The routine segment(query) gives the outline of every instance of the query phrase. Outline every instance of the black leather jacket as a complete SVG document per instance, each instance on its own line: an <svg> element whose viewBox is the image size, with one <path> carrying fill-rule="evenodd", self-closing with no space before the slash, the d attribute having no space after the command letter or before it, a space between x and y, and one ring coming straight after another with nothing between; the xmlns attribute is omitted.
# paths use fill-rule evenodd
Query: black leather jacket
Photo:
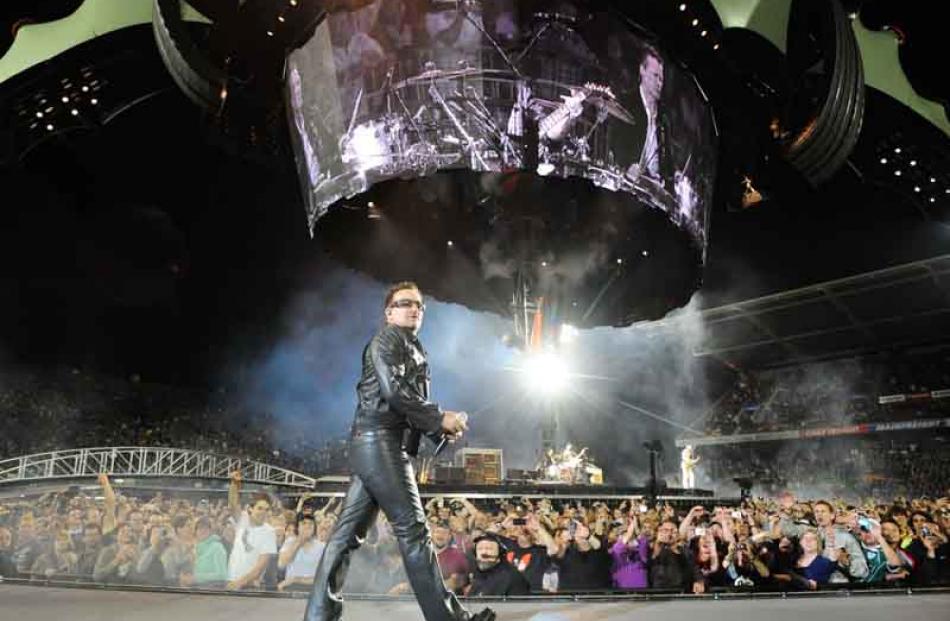
<svg viewBox="0 0 950 621"><path fill-rule="evenodd" d="M364 349L362 357L362 374L357 386L358 404L352 428L353 435L374 431L411 431L405 442L406 451L413 456L417 451L420 434L425 434L436 440L441 436L442 412L438 405L429 400L430 375L425 350L416 336L411 330L387 324L375 335Z"/></svg>

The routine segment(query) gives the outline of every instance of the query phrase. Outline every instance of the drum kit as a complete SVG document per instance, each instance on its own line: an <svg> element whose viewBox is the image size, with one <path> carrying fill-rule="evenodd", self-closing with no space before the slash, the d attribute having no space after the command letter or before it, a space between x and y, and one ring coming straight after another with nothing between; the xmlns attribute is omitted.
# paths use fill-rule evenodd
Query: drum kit
<svg viewBox="0 0 950 621"><path fill-rule="evenodd" d="M516 114L533 116L538 132L538 173L580 174L609 189L620 189L624 172L609 161L606 120L610 117L633 125L633 117L616 99L608 87L591 84L570 88L570 95L562 95L560 102L533 97L529 104L512 102L511 110L498 108L496 97L486 98L477 86L490 81L511 86L511 92L518 92L518 77L504 71L466 67L450 70L439 69L429 62L422 72L393 83L390 77L377 95L384 97L383 114L358 122L362 92L357 97L349 127L338 143L343 161L351 171L363 176L422 176L460 163L474 170L500 171L524 167L524 136L510 135L502 117ZM592 175L581 172L588 168L594 171Z"/></svg>
<svg viewBox="0 0 950 621"><path fill-rule="evenodd" d="M540 472L542 476L542 481L546 483L575 484L603 484L602 470L594 464L587 455L587 447L578 452L574 452L571 444L567 444L563 450L559 452L550 449L546 452Z"/></svg>

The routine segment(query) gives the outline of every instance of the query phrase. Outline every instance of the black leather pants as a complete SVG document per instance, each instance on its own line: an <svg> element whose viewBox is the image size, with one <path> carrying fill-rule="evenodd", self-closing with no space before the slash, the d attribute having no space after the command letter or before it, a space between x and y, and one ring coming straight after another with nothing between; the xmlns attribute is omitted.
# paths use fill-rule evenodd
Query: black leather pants
<svg viewBox="0 0 950 621"><path fill-rule="evenodd" d="M350 459L353 477L340 514L317 569L304 621L339 621L343 606L341 594L351 555L361 544L381 509L391 523L400 548L407 574L426 621L456 621L468 619L469 614L460 604L454 594L445 587L426 521L412 466L402 447L402 434L395 432L365 432L351 438Z"/></svg>

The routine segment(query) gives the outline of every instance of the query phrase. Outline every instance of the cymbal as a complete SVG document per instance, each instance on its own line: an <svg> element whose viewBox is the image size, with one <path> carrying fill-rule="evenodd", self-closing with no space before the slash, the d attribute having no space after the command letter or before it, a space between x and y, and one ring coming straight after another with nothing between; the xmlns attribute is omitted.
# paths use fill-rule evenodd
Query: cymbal
<svg viewBox="0 0 950 621"><path fill-rule="evenodd" d="M464 69L450 70L434 69L425 71L417 75L406 78L403 80L394 84L394 88L401 88L405 86L412 85L437 80L454 79L469 76L478 75L484 73L483 69L475 68L462 68Z"/></svg>
<svg viewBox="0 0 950 621"><path fill-rule="evenodd" d="M596 94L592 94L590 98L597 106L607 111L612 116L631 125L635 124L635 119L631 113L621 104L617 100Z"/></svg>

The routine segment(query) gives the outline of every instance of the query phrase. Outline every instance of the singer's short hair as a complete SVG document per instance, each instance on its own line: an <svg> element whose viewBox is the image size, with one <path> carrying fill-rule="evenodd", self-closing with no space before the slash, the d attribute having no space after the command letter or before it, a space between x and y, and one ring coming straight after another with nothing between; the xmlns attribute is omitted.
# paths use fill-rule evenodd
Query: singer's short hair
<svg viewBox="0 0 950 621"><path fill-rule="evenodd" d="M403 290L415 290L422 294L421 290L415 282L406 280L398 282L389 287L386 294L384 304L384 309L390 306L396 293Z"/></svg>

